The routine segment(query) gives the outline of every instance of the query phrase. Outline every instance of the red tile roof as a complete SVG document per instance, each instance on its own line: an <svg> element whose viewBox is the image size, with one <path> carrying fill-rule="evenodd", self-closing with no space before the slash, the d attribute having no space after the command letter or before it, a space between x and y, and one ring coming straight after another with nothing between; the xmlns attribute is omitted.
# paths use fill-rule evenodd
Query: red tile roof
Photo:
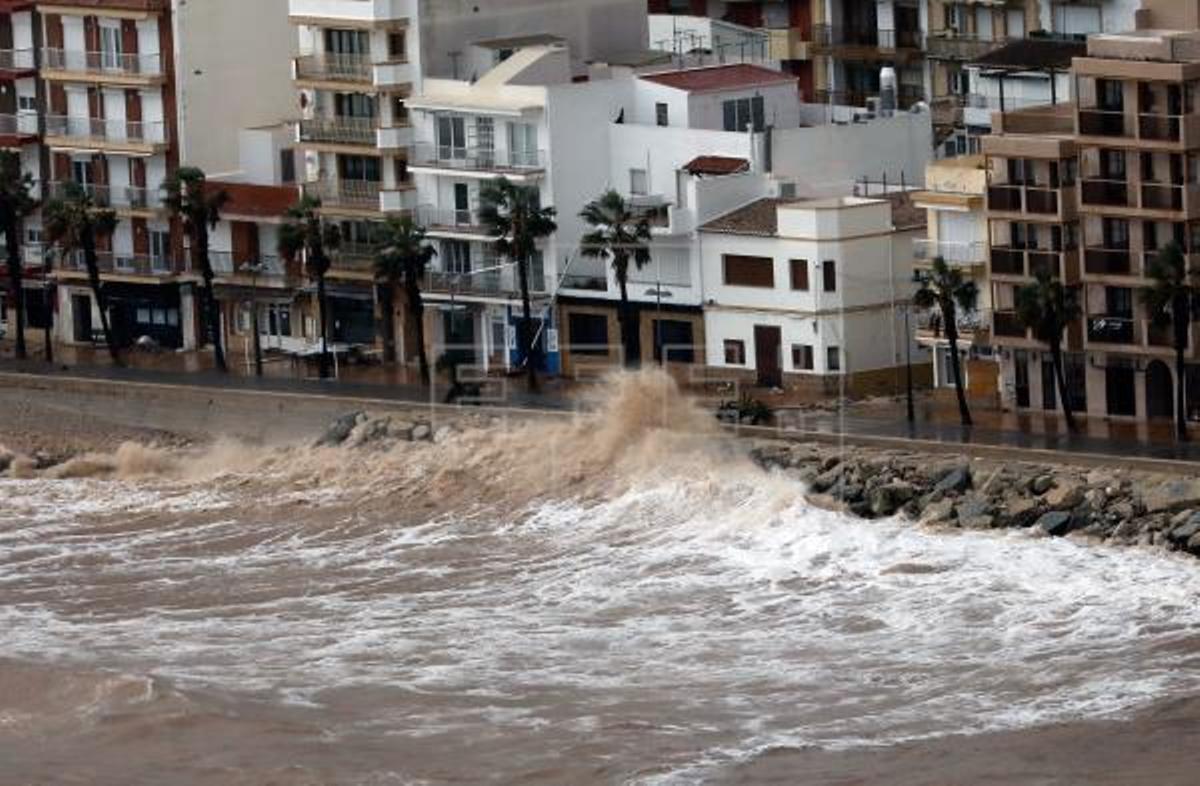
<svg viewBox="0 0 1200 786"><path fill-rule="evenodd" d="M749 167L749 161L742 158L719 156L704 155L696 157L682 168L693 175L727 175L747 171Z"/></svg>
<svg viewBox="0 0 1200 786"><path fill-rule="evenodd" d="M682 70L640 76L645 80L691 92L728 90L789 83L798 83L796 77L777 71L759 66L747 64L732 64Z"/></svg>
<svg viewBox="0 0 1200 786"><path fill-rule="evenodd" d="M299 190L294 186L273 186L220 181L207 181L206 188L210 194L223 189L230 197L222 212L229 215L256 218L280 218L299 198Z"/></svg>

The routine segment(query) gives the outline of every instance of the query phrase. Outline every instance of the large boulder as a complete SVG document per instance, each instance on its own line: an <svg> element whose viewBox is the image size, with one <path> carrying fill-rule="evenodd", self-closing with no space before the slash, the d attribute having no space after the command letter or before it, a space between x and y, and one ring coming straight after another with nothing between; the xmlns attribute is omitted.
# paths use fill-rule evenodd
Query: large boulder
<svg viewBox="0 0 1200 786"><path fill-rule="evenodd" d="M1072 527L1072 516L1069 512L1061 511L1049 511L1037 519L1036 526L1050 536L1060 536L1068 534Z"/></svg>
<svg viewBox="0 0 1200 786"><path fill-rule="evenodd" d="M1176 479L1157 484L1144 491L1142 495L1144 505L1148 513L1171 512L1177 511L1187 508L1200 508L1200 479Z"/></svg>
<svg viewBox="0 0 1200 786"><path fill-rule="evenodd" d="M953 520L955 513L953 501L948 499L939 500L931 502L925 505L917 522L922 525L932 525L943 524Z"/></svg>
<svg viewBox="0 0 1200 786"><path fill-rule="evenodd" d="M970 469L965 466L958 466L951 469L942 474L934 485L934 490L947 494L954 493L960 493L970 488L972 483Z"/></svg>
<svg viewBox="0 0 1200 786"><path fill-rule="evenodd" d="M1003 513L1007 526L1019 528L1024 528L1032 526L1043 511L1039 501L1026 497L1013 497L1005 503Z"/></svg>
<svg viewBox="0 0 1200 786"><path fill-rule="evenodd" d="M1172 543L1181 544L1186 544L1195 536L1200 533L1200 512L1190 514L1184 521L1183 521L1170 530L1168 538Z"/></svg>
<svg viewBox="0 0 1200 786"><path fill-rule="evenodd" d="M316 443L316 447L335 447L344 443L359 424L365 421L367 416L361 410L342 415L330 425Z"/></svg>
<svg viewBox="0 0 1200 786"><path fill-rule="evenodd" d="M895 481L884 485L877 486L868 493L867 498L872 513L876 516L885 517L893 515L916 495L916 489L911 484Z"/></svg>
<svg viewBox="0 0 1200 786"><path fill-rule="evenodd" d="M1054 486L1043 494L1043 500L1051 510L1069 510L1075 508L1083 502L1086 489L1078 480L1071 478L1058 478L1055 482Z"/></svg>

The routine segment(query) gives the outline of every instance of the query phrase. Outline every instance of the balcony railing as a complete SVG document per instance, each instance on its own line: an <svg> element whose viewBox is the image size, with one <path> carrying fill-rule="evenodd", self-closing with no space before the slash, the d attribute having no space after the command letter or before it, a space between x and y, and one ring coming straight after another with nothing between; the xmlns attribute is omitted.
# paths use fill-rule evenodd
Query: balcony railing
<svg viewBox="0 0 1200 786"><path fill-rule="evenodd" d="M319 198L324 205L379 209L381 185L380 181L326 179L306 183L304 187L305 192Z"/></svg>
<svg viewBox="0 0 1200 786"><path fill-rule="evenodd" d="M813 40L816 45L822 47L845 46L857 46L892 50L897 49L922 49L922 36L919 30L902 30L880 29L872 27L848 27L826 24L813 25Z"/></svg>
<svg viewBox="0 0 1200 786"><path fill-rule="evenodd" d="M1109 344L1140 344L1139 330L1137 322L1128 315L1105 315L1101 316L1090 316L1087 321L1087 337L1089 342Z"/></svg>
<svg viewBox="0 0 1200 786"><path fill-rule="evenodd" d="M108 251L98 251L96 255L99 271L103 274L123 274L147 276L167 276L189 271L190 266L185 262L175 266L166 256L135 254L121 254ZM86 265L82 251L61 256L59 263L64 270L86 271Z"/></svg>
<svg viewBox="0 0 1200 786"><path fill-rule="evenodd" d="M18 114L0 114L0 135L14 136L19 135L35 136L39 134L39 117L33 113L20 113Z"/></svg>
<svg viewBox="0 0 1200 786"><path fill-rule="evenodd" d="M1083 180L1081 190L1081 203L1088 205L1123 207L1133 207L1130 201L1130 190L1126 181L1120 180L1091 178Z"/></svg>
<svg viewBox="0 0 1200 786"><path fill-rule="evenodd" d="M448 231L467 232L479 234L485 234L489 231L482 221L481 215L477 209L438 208L434 206L426 205L418 207L418 222L431 231Z"/></svg>
<svg viewBox="0 0 1200 786"><path fill-rule="evenodd" d="M305 142L322 142L340 144L375 145L378 122L377 118L336 117L332 118L314 118L300 121L300 141Z"/></svg>
<svg viewBox="0 0 1200 786"><path fill-rule="evenodd" d="M983 263L987 257L987 245L981 241L966 242L940 241L925 239L916 239L914 243L914 257L919 260L931 260L940 257L950 264L970 265Z"/></svg>
<svg viewBox="0 0 1200 786"><path fill-rule="evenodd" d="M1023 325L1015 312L1003 311L995 311L992 315L992 330L994 336L1017 338L1028 338L1028 329Z"/></svg>
<svg viewBox="0 0 1200 786"><path fill-rule="evenodd" d="M161 76L163 72L161 55L157 53L149 54L125 54L108 51L88 51L53 48L43 48L44 68L51 70L61 70L82 73L145 76Z"/></svg>
<svg viewBox="0 0 1200 786"><path fill-rule="evenodd" d="M927 50L930 57L938 59L967 60L973 60L1008 43L1003 39L997 40L989 38L985 39L951 30L941 30L931 32L926 39Z"/></svg>
<svg viewBox="0 0 1200 786"><path fill-rule="evenodd" d="M165 144L165 124L161 121L148 122L144 121L113 120L52 115L47 115L46 120L46 135L68 138L96 143Z"/></svg>
<svg viewBox="0 0 1200 786"><path fill-rule="evenodd" d="M1010 212L1022 212L1022 200L1021 187L1017 186L1000 185L988 187L988 210Z"/></svg>
<svg viewBox="0 0 1200 786"><path fill-rule="evenodd" d="M1062 278L1061 263L1062 257L1061 252L1037 250L1030 250L1027 255L1028 267L1028 275L1036 277L1043 274L1053 278Z"/></svg>
<svg viewBox="0 0 1200 786"><path fill-rule="evenodd" d="M493 172L511 172L538 171L543 169L544 152L539 150L503 150L449 146L430 143L416 143L409 161L412 166L425 166L470 171Z"/></svg>
<svg viewBox="0 0 1200 786"><path fill-rule="evenodd" d="M1085 272L1090 275L1128 275L1132 274L1131 254L1128 249L1093 248L1085 248L1084 256L1085 262Z"/></svg>
<svg viewBox="0 0 1200 786"><path fill-rule="evenodd" d="M992 274L1025 276L1025 250L1005 247L991 247L991 270Z"/></svg>
<svg viewBox="0 0 1200 786"><path fill-rule="evenodd" d="M1176 185L1153 183L1143 183L1141 190L1141 208L1146 209L1173 211L1180 211L1184 209L1184 195L1185 187L1181 185Z"/></svg>
<svg viewBox="0 0 1200 786"><path fill-rule="evenodd" d="M286 265L275 255L260 255L252 256L240 255L236 257L231 251L209 251L210 264L216 274L233 275L231 274L254 275L266 278L276 278L286 275ZM248 269L252 266L258 266L258 273L253 273Z"/></svg>
<svg viewBox="0 0 1200 786"><path fill-rule="evenodd" d="M1026 208L1029 213L1053 215L1058 214L1059 204L1058 193L1055 189L1035 188L1028 188L1026 192Z"/></svg>
<svg viewBox="0 0 1200 786"><path fill-rule="evenodd" d="M141 209L157 209L162 205L158 195L150 189L142 187L114 187L107 185L80 183L73 183L69 181L53 181L48 184L48 198L53 199L67 198L69 188L76 186L82 189L93 201L97 207L111 207Z"/></svg>
<svg viewBox="0 0 1200 786"><path fill-rule="evenodd" d="M1132 136L1132 131L1127 125L1125 112L1117 111L1090 109L1080 109L1078 117L1080 135L1086 136L1109 137L1125 137Z"/></svg>
<svg viewBox="0 0 1200 786"><path fill-rule="evenodd" d="M503 266L498 259L485 258L479 261L479 268L470 272L429 271L425 281L425 290L432 293L473 295L512 298L520 294L519 282L516 269L512 266ZM530 291L534 293L544 293L552 291L554 282L545 276L530 276L529 281Z"/></svg>
<svg viewBox="0 0 1200 786"><path fill-rule="evenodd" d="M31 70L35 68L34 48L26 48L24 49L0 49L0 70L9 71L22 71Z"/></svg>
<svg viewBox="0 0 1200 786"><path fill-rule="evenodd" d="M603 292L607 291L608 285L607 276L599 274L568 274L562 277L560 284L561 288L568 289Z"/></svg>
<svg viewBox="0 0 1200 786"><path fill-rule="evenodd" d="M370 82L372 78L372 64L368 55L360 54L343 54L327 53L300 57L295 60L297 78L304 79L344 82Z"/></svg>
<svg viewBox="0 0 1200 786"><path fill-rule="evenodd" d="M1138 118L1139 137L1144 140L1153 141L1179 142L1181 138L1181 132L1183 124L1183 117L1178 115L1140 114Z"/></svg>

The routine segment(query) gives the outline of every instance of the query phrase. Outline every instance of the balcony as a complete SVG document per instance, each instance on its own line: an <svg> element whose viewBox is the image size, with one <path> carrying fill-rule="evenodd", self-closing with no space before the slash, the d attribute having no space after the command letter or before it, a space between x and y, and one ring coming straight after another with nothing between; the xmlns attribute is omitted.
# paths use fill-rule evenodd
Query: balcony
<svg viewBox="0 0 1200 786"><path fill-rule="evenodd" d="M426 292L443 295L489 297L513 300L520 296L520 287L515 266L505 265L495 258L478 259L479 267L469 272L429 271L424 282ZM531 276L529 280L530 292L540 294L552 291L554 282L544 276Z"/></svg>
<svg viewBox="0 0 1200 786"><path fill-rule="evenodd" d="M1011 212L1018 213L1022 212L1022 195L1020 186L1006 185L989 186L987 193L987 210L997 212Z"/></svg>
<svg viewBox="0 0 1200 786"><path fill-rule="evenodd" d="M166 129L163 121L145 122L47 115L46 120L46 139L57 138L59 143L98 149L115 149L119 151L155 152L166 147Z"/></svg>
<svg viewBox="0 0 1200 786"><path fill-rule="evenodd" d="M209 255L210 264L217 275L236 275L264 279L280 278L286 276L286 265L279 257L272 255L254 255L250 258L242 254L237 260L231 251L210 250ZM257 268L256 272L250 269Z"/></svg>
<svg viewBox="0 0 1200 786"><path fill-rule="evenodd" d="M1057 215L1059 211L1059 200L1057 190L1045 188L1027 188L1026 193L1026 209L1028 213L1046 215Z"/></svg>
<svg viewBox="0 0 1200 786"><path fill-rule="evenodd" d="M1177 212L1184 210L1185 204L1185 187L1181 185L1173 185L1157 183L1143 183L1141 190L1141 208L1149 210L1159 210Z"/></svg>
<svg viewBox="0 0 1200 786"><path fill-rule="evenodd" d="M428 205L418 207L418 222L425 227L431 236L444 235L460 236L467 235L479 238L487 238L490 229L484 225L478 210L470 209L441 208Z"/></svg>
<svg viewBox="0 0 1200 786"><path fill-rule="evenodd" d="M35 72L37 68L35 61L35 50L30 48L22 49L0 49L0 72L14 75Z"/></svg>
<svg viewBox="0 0 1200 786"><path fill-rule="evenodd" d="M561 277L560 288L596 292L606 292L608 288L607 276L602 274L568 274Z"/></svg>
<svg viewBox="0 0 1200 786"><path fill-rule="evenodd" d="M1111 275L1128 276L1133 274L1131 261L1132 255L1128 249L1111 249L1091 247L1086 249L1084 253L1085 263L1085 272L1089 275Z"/></svg>
<svg viewBox="0 0 1200 786"><path fill-rule="evenodd" d="M1078 113L1079 135L1084 136L1111 138L1133 137L1133 130L1127 122L1126 114L1122 111L1118 111L1091 109L1080 109Z"/></svg>
<svg viewBox="0 0 1200 786"><path fill-rule="evenodd" d="M157 194L144 187L112 187L108 185L77 183L66 181L53 181L48 184L48 199L62 199L68 197L68 187L80 187L92 200L96 207L107 208L124 208L134 210L157 210L162 208L161 200Z"/></svg>
<svg viewBox="0 0 1200 786"><path fill-rule="evenodd" d="M56 71L71 74L85 74L119 81L124 77L133 77L140 81L164 77L161 55L157 53L149 54L125 54L108 51L88 51L53 48L43 48L43 72L49 78L54 78L54 74L45 73Z"/></svg>
<svg viewBox="0 0 1200 786"><path fill-rule="evenodd" d="M987 258L987 244L981 241L965 242L939 241L927 239L916 239L914 243L914 256L916 260L929 261L940 257L950 264L967 266L983 264Z"/></svg>
<svg viewBox="0 0 1200 786"><path fill-rule="evenodd" d="M767 32L768 37L768 52L771 60L810 60L812 56L810 34L806 35L803 29L797 27L768 29Z"/></svg>
<svg viewBox="0 0 1200 786"><path fill-rule="evenodd" d="M958 336L961 341L968 342L985 341L987 336L987 326L984 314L978 311L960 312L956 314L956 322ZM918 339L939 341L947 337L942 314L939 309L931 309L918 312L916 320L916 334Z"/></svg>
<svg viewBox="0 0 1200 786"><path fill-rule="evenodd" d="M927 54L931 59L972 61L1006 44L1006 40L985 39L953 30L938 30L930 33L926 40Z"/></svg>
<svg viewBox="0 0 1200 786"><path fill-rule="evenodd" d="M1015 312L1005 311L995 311L992 315L992 336L1024 339L1028 339L1028 330L1021 322Z"/></svg>
<svg viewBox="0 0 1200 786"><path fill-rule="evenodd" d="M473 172L485 175L497 175L502 174L516 177L538 174L544 170L545 152L532 150L518 151L446 146L429 143L419 143L414 146L409 159L409 169L447 170L457 173Z"/></svg>
<svg viewBox="0 0 1200 786"><path fill-rule="evenodd" d="M341 83L370 84L373 77L370 56L362 54L337 54L328 53L302 56L294 59L294 75L297 80Z"/></svg>
<svg viewBox="0 0 1200 786"><path fill-rule="evenodd" d="M299 126L299 140L304 143L319 143L375 147L377 140L377 118L345 117L326 117L301 120Z"/></svg>
<svg viewBox="0 0 1200 786"><path fill-rule="evenodd" d="M1130 201L1130 190L1127 182L1123 180L1090 178L1082 180L1081 193L1081 203L1085 205L1116 207L1137 207Z"/></svg>
<svg viewBox="0 0 1200 786"><path fill-rule="evenodd" d="M881 29L870 27L848 27L826 24L813 25L813 42L815 46L824 49L839 47L861 48L894 51L900 49L909 49L918 50L922 48L922 36L919 30L901 30Z"/></svg>
<svg viewBox="0 0 1200 786"><path fill-rule="evenodd" d="M1139 138L1148 141L1177 142L1182 141L1182 116L1174 115L1140 114L1138 118L1138 130Z"/></svg>
<svg viewBox="0 0 1200 786"><path fill-rule="evenodd" d="M990 265L992 275L1025 276L1025 249L992 246Z"/></svg>
<svg viewBox="0 0 1200 786"><path fill-rule="evenodd" d="M380 210L381 183L377 181L325 179L304 183L304 192L321 200L323 207L341 208L376 212Z"/></svg>
<svg viewBox="0 0 1200 786"><path fill-rule="evenodd" d="M1141 345L1140 326L1130 315L1105 315L1101 316L1089 316L1087 320L1087 338L1089 343L1095 343L1121 345Z"/></svg>
<svg viewBox="0 0 1200 786"><path fill-rule="evenodd" d="M167 257L137 254L127 254L101 251L96 254L98 267L101 274L153 277L171 276L188 271L191 266L185 263L174 265ZM63 255L60 259L59 266L66 271L86 272L86 266L82 252Z"/></svg>
<svg viewBox="0 0 1200 786"><path fill-rule="evenodd" d="M413 143L413 128L406 122L387 127L378 128L376 144L381 150L397 150L410 148Z"/></svg>
<svg viewBox="0 0 1200 786"><path fill-rule="evenodd" d="M35 140L40 134L38 115L33 113L21 113L19 114L0 114L0 139L7 144L16 145Z"/></svg>

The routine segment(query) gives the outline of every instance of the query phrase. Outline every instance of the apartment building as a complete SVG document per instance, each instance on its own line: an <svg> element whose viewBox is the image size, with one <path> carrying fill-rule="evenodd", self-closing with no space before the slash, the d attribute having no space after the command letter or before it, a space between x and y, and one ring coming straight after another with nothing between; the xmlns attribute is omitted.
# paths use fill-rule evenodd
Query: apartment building
<svg viewBox="0 0 1200 786"><path fill-rule="evenodd" d="M321 198L324 217L339 224L343 240L331 271L333 322L347 343L374 344L377 303L373 272L379 224L389 215L418 215L429 223L435 237L453 244L449 269L478 267L487 256L475 230L456 212L453 197L438 197L438 152L431 128L418 133L410 99L423 92L427 78L468 82L492 71L523 48L561 42L575 59L567 64L567 77L586 71L586 62L603 61L633 50L644 50L647 35L645 4L639 0L582 0L549 14L540 0L290 0L290 18L299 39L300 54L294 61L294 81L302 109L297 138L303 154L301 177L305 193ZM544 148L530 123L519 124L526 136L498 149L515 151L511 160L452 166L476 188L484 171L534 179L529 170L543 165L537 151ZM473 135L487 124L468 123L461 116L450 122L449 134L470 129L471 139L462 136L447 142L454 153L487 146L492 138ZM450 326L451 344L463 343L465 329L458 320ZM431 291L447 291L449 279L436 277L429 282ZM475 204L461 188L458 196L463 204ZM498 129L503 135L507 120L499 111ZM503 349L486 353L500 361Z"/></svg>
<svg viewBox="0 0 1200 786"><path fill-rule="evenodd" d="M990 272L994 305L993 338L1001 348L1001 398L1012 409L1054 410L1055 389L1045 349L1015 323L1010 312L1014 287L1042 268L1058 274L1066 284L1079 287L1084 317L1066 332L1068 393L1076 410L1095 416L1123 419L1170 418L1174 412L1170 336L1150 322L1140 303L1139 291L1148 285L1147 271L1155 253L1168 241L1178 242L1190 255L1195 245L1194 225L1200 206L1196 193L1194 161L1200 138L1191 132L1200 74L1200 8L1198 4L1148 0L1136 32L1089 36L1086 56L1074 61L1075 102L1070 105L1019 110L996 116L997 133L984 139L991 179L987 200L992 237ZM1194 393L1189 393L1188 412L1196 408ZM1189 379L1197 373L1189 362Z"/></svg>
<svg viewBox="0 0 1200 786"><path fill-rule="evenodd" d="M277 121L291 112L286 71L278 62L290 56L283 0L250 4L229 0L206 4L204 14L177 0L99 0L85 5L64 0L41 0L11 19L14 46L28 44L36 50L34 71L25 70L17 84L18 123L40 115L39 168L40 194L49 200L65 192L68 182L82 186L100 206L115 209L120 223L112 235L97 238L102 278L117 339L123 345L148 335L166 348L191 349L203 343L194 299L199 273L190 269L181 228L164 212L161 182L184 161L215 173L238 166L234 130L244 124ZM55 259L54 277L57 283L57 340L87 345L96 341L99 318L80 257ZM29 238L38 237L39 218L28 221ZM25 153L32 169L35 153Z"/></svg>
<svg viewBox="0 0 1200 786"><path fill-rule="evenodd" d="M903 304L911 289L914 240L924 235L924 211L915 208L904 194L891 199L840 197L804 200L761 199L701 226L705 300L706 359L708 366L751 384L795 389L819 395L838 394L895 393L902 385L908 338L903 325ZM917 360L918 372L927 377L928 365Z"/></svg>
<svg viewBox="0 0 1200 786"><path fill-rule="evenodd" d="M940 258L978 286L979 296L974 310L957 314L960 360L969 397L996 404L998 371L990 339L991 296L987 278L988 240L988 219L984 209L988 182L987 159L980 155L944 159L930 163L926 170L925 189L912 195L915 208L926 210L927 235L914 241L915 269L919 277L929 275L935 259ZM953 388L954 384L949 343L941 311L915 311L911 324L917 343L933 352L933 384L935 388ZM913 289L919 288L919 281L913 281Z"/></svg>

